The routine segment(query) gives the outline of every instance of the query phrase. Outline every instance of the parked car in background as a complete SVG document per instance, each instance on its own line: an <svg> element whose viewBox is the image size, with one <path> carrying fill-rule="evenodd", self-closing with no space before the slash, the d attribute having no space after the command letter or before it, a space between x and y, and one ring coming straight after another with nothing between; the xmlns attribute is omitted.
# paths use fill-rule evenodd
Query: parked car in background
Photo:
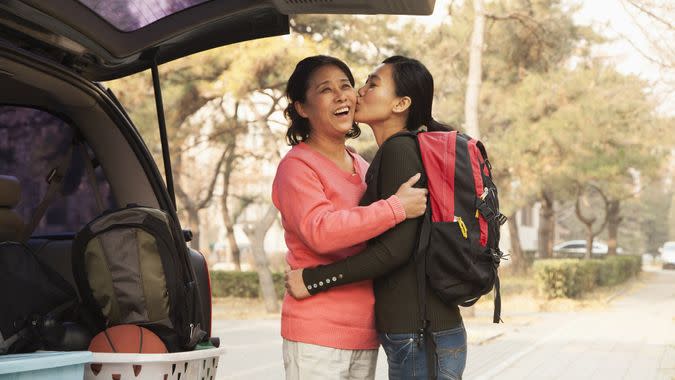
<svg viewBox="0 0 675 380"><path fill-rule="evenodd" d="M564 257L572 257L581 258L585 256L586 252L586 240L570 240L554 245L553 252L555 256ZM594 240L592 248L592 256L597 257L604 257L608 252L608 245L601 241ZM624 250L620 247L617 247L617 253L622 254Z"/></svg>
<svg viewBox="0 0 675 380"><path fill-rule="evenodd" d="M672 241L664 243L663 247L659 248L659 250L661 257L662 265L663 269L675 269L675 241Z"/></svg>

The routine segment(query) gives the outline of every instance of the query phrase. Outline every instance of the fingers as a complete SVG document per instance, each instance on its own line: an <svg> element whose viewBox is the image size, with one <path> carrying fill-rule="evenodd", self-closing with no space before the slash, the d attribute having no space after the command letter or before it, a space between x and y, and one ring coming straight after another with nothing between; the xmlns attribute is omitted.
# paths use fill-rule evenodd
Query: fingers
<svg viewBox="0 0 675 380"><path fill-rule="evenodd" d="M290 292L291 288L289 281L290 275L291 270L288 269L284 271L285 276L284 277L284 285L286 289L286 290Z"/></svg>
<svg viewBox="0 0 675 380"><path fill-rule="evenodd" d="M403 184L404 186L411 187L417 183L421 177L421 173L418 173L414 175L408 180Z"/></svg>
<svg viewBox="0 0 675 380"><path fill-rule="evenodd" d="M408 191L412 193L410 194L414 194L415 200L419 202L424 202L422 203L426 204L427 194L428 196L428 189L424 188L413 188L406 190Z"/></svg>

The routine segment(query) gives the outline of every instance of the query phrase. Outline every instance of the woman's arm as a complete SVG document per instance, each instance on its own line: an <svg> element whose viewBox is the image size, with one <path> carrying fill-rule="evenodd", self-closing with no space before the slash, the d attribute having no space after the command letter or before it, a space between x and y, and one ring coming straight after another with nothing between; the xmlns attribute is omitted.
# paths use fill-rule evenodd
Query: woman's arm
<svg viewBox="0 0 675 380"><path fill-rule="evenodd" d="M311 249L319 254L328 253L364 242L378 235L404 220L406 215L403 205L397 196L393 195L365 207L357 207L338 211L327 197L322 184L316 172L301 160L293 159L285 159L280 165L273 184L272 198L275 205L281 213L284 220L284 228L291 230Z"/></svg>
<svg viewBox="0 0 675 380"><path fill-rule="evenodd" d="M378 277L389 272L407 262L416 248L417 236L421 218L406 220L369 242L368 246L363 252L332 264L289 272L289 291L294 296L299 295L302 299L302 291L311 294L328 289L332 287ZM423 172L423 166L416 146L416 142L412 139L399 137L384 144L380 172L380 197L385 198L393 194L396 190L410 175ZM302 289L297 289L298 275L302 278Z"/></svg>

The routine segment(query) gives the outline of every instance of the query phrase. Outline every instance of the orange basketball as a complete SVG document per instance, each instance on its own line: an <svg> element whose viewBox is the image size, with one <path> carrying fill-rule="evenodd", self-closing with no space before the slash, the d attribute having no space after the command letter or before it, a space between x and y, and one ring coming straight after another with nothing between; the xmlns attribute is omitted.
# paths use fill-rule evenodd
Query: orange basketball
<svg viewBox="0 0 675 380"><path fill-rule="evenodd" d="M134 325L119 325L107 329L96 335L92 340L89 346L89 351L95 352L132 353L167 353L167 348L159 337L151 331L145 328Z"/></svg>

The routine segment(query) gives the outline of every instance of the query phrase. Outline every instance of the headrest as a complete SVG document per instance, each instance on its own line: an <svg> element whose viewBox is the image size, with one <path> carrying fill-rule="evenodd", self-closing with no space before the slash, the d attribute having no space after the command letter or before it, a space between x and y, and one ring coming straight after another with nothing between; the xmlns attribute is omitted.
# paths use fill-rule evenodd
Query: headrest
<svg viewBox="0 0 675 380"><path fill-rule="evenodd" d="M5 208L13 208L20 202L21 192L19 180L15 177L12 176L0 175L0 207Z"/></svg>

